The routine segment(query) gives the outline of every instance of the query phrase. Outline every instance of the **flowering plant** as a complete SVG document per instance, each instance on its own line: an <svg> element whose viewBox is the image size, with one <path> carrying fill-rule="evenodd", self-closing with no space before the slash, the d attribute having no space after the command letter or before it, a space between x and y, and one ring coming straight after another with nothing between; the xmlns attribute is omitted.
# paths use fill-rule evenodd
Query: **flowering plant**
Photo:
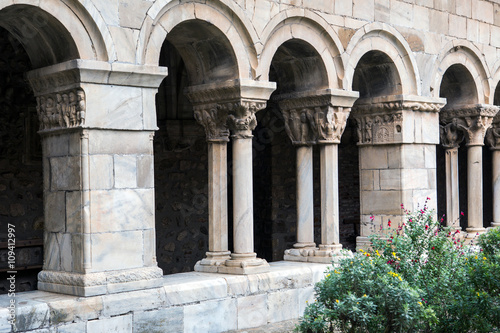
<svg viewBox="0 0 500 333"><path fill-rule="evenodd" d="M434 213L427 209L427 201L423 208L414 213L405 211L405 220L398 224L387 220L386 237L376 235L371 238L372 248L366 251L361 249L352 257L344 257L328 271L325 279L316 285L317 302L308 306L301 321L296 330L300 332L332 332L339 329L343 332L486 332L498 331L500 327L500 228L496 228L478 238L479 246L465 245L461 231L444 227L434 219Z"/></svg>

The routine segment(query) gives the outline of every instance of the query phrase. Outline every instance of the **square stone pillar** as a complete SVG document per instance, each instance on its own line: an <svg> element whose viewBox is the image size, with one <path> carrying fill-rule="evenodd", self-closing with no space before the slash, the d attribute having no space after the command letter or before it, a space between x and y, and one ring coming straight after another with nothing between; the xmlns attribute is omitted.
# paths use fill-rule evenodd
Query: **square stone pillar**
<svg viewBox="0 0 500 333"><path fill-rule="evenodd" d="M405 215L401 205L411 211L422 208L428 197L432 199L426 203L429 209L436 209L437 203L435 146L439 143L439 116L438 112L445 103L445 99L436 99L405 95L394 95L358 100L351 113L357 122L360 171L360 196L361 224L360 235L357 239L357 249L370 247L369 235L382 232L382 228L387 228L389 219L396 226L403 221Z"/></svg>
<svg viewBox="0 0 500 333"><path fill-rule="evenodd" d="M48 291L83 296L89 296L155 287L160 285L163 273L157 266L155 252L154 186L153 149L152 139L156 127L155 94L161 81L167 74L165 68L113 64L91 61L75 60L32 71L27 74L36 96L43 150L45 231L44 236L44 266L38 277L38 289Z"/></svg>

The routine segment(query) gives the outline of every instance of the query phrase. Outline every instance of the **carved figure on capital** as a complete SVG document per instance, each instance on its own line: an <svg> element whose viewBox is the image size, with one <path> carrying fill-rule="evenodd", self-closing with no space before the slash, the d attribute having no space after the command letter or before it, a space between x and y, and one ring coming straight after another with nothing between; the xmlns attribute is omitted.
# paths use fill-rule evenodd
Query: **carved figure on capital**
<svg viewBox="0 0 500 333"><path fill-rule="evenodd" d="M487 132L486 137L486 141L489 146L493 149L500 149L500 122L492 125Z"/></svg>
<svg viewBox="0 0 500 333"><path fill-rule="evenodd" d="M282 111L284 120L285 130L294 145L310 145L316 143L317 131L316 121L313 110L308 108L304 108L299 111L297 109L285 110Z"/></svg>
<svg viewBox="0 0 500 333"><path fill-rule="evenodd" d="M336 113L332 107L327 107L325 111L318 107L315 114L317 128L318 130L318 142L322 143L329 142L339 143L342 135L345 129L350 110L350 108L346 108L345 110L341 107L339 107Z"/></svg>
<svg viewBox="0 0 500 333"><path fill-rule="evenodd" d="M206 135L207 141L229 141L229 130L227 127L227 111L213 104L210 108L199 108L194 111L194 116L197 122L204 127Z"/></svg>
<svg viewBox="0 0 500 333"><path fill-rule="evenodd" d="M464 140L464 134L457 126L456 121L452 122L444 125L440 125L440 136L441 144L446 148L458 148L460 143Z"/></svg>
<svg viewBox="0 0 500 333"><path fill-rule="evenodd" d="M228 123L229 127L233 133L233 137L238 138L251 138L252 136L251 132L254 130L257 125L257 120L255 114L258 111L265 108L266 103L253 102L244 101L233 105L228 109Z"/></svg>
<svg viewBox="0 0 500 333"><path fill-rule="evenodd" d="M75 127L83 125L85 117L85 93L80 89L74 89L74 90L41 96L37 97L37 111L40 124L40 130Z"/></svg>

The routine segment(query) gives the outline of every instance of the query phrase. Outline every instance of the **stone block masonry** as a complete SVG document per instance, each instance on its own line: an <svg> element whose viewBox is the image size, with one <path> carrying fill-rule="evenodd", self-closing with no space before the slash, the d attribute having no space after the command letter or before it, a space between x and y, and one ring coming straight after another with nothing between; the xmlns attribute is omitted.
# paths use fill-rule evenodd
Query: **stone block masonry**
<svg viewBox="0 0 500 333"><path fill-rule="evenodd" d="M0 309L0 333L18 332L71 332L94 333L98 332L141 333L165 333L172 332L199 333L221 332L248 329L298 318L303 312L308 302L314 302L314 284L323 278L328 265L285 262L271 263L270 272L246 276L193 272L170 275L163 278L161 286L157 288L89 297L79 297L36 291L20 294L17 299L17 329L12 328L3 314L4 309ZM0 307L6 307L10 299L3 294L0 298Z"/></svg>

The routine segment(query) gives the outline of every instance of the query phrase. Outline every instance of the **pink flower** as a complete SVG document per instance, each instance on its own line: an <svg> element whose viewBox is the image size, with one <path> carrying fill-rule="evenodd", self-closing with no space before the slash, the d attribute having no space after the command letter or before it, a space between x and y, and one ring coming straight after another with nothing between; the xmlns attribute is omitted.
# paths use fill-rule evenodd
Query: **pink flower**
<svg viewBox="0 0 500 333"><path fill-rule="evenodd" d="M464 216L464 212L462 210L460 214L462 215L460 216Z"/></svg>
<svg viewBox="0 0 500 333"><path fill-rule="evenodd" d="M428 230L429 226L427 225L425 225L425 230Z"/></svg>
<svg viewBox="0 0 500 333"><path fill-rule="evenodd" d="M388 226L391 227L391 220L388 220Z"/></svg>
<svg viewBox="0 0 500 333"><path fill-rule="evenodd" d="M426 199L427 201L431 200L430 197L427 197Z"/></svg>
<svg viewBox="0 0 500 333"><path fill-rule="evenodd" d="M435 250L435 249L434 245L431 249L431 250Z"/></svg>

